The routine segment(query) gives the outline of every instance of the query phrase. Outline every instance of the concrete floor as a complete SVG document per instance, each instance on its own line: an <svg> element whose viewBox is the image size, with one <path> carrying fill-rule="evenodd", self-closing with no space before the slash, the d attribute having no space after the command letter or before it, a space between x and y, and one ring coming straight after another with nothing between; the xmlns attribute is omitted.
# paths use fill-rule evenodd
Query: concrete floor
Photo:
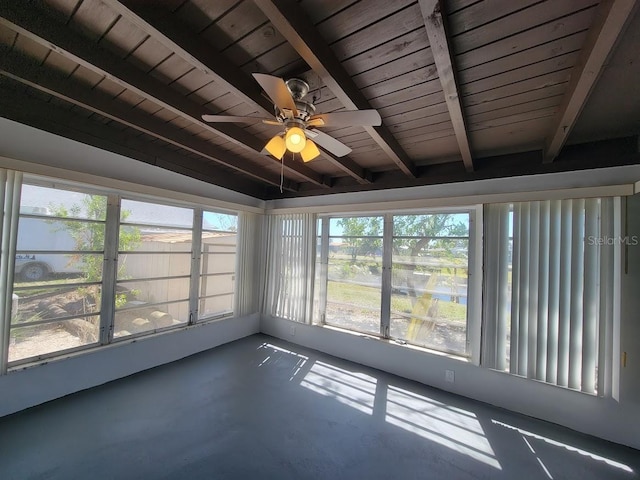
<svg viewBox="0 0 640 480"><path fill-rule="evenodd" d="M640 479L640 452L460 397L262 335L256 335L195 356L0 419L0 479L274 479L564 479Z"/></svg>

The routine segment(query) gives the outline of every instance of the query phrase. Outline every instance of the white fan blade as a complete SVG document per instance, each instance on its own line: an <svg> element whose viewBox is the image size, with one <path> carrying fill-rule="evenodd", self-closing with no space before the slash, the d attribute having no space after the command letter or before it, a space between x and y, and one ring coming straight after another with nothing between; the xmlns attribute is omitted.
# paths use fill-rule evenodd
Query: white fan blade
<svg viewBox="0 0 640 480"><path fill-rule="evenodd" d="M306 130L309 137L313 139L314 142L331 153L339 157L347 155L352 151L352 149L331 136L319 130L311 129Z"/></svg>
<svg viewBox="0 0 640 480"><path fill-rule="evenodd" d="M292 111L294 116L298 115L294 100L283 79L281 78L266 74L254 73L253 76L276 106L281 110L288 110Z"/></svg>
<svg viewBox="0 0 640 480"><path fill-rule="evenodd" d="M312 122L320 118L324 122L324 126L330 127L347 126L379 126L382 122L379 113L375 110L360 110L358 111L346 111L322 114L312 116L308 121Z"/></svg>
<svg viewBox="0 0 640 480"><path fill-rule="evenodd" d="M212 115L206 114L202 115L202 119L207 122L216 123L243 123L270 122L274 120L270 119L254 117L237 116L217 115Z"/></svg>

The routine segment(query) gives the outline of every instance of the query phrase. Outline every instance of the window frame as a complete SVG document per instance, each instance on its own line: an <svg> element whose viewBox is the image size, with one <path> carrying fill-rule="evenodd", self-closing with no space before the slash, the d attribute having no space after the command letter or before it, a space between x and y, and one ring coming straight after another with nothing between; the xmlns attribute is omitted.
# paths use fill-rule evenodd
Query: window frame
<svg viewBox="0 0 640 480"><path fill-rule="evenodd" d="M23 368L28 365L36 365L44 361L94 350L104 346L136 341L140 338L164 332L184 329L196 323L206 323L236 316L235 301L232 301L232 311L221 315L213 315L198 319L197 308L200 300L199 295L200 267L201 257L200 252L203 211L231 215L238 217L241 211L222 207L195 203L133 192L125 190L99 187L89 184L68 180L31 174L24 174L21 189L26 185L75 192L87 195L98 195L106 197L107 205L104 221L78 218L72 217L75 222L103 223L105 229L104 250L100 252L86 251L81 253L92 254L101 254L103 259L102 280L94 283L101 286L101 298L99 310L95 315L99 316L98 338L96 342L35 355L9 362L8 358L9 350L2 351L7 371ZM121 203L124 199L134 201L189 209L193 211L191 230L192 236L192 246L190 251L181 252L190 256L190 274L178 276L189 280L189 297L178 301L188 303L189 317L187 322L137 333L114 339L115 305L115 296L117 280L117 267L119 240ZM233 296L237 294L237 273L234 277ZM26 213L20 216L32 218L43 217L32 213ZM51 253L61 254L70 253L62 250ZM171 302L160 302L156 304L177 302L172 300ZM9 329L11 320L6 320ZM13 283L9 288L13 294ZM175 227L187 230L189 227ZM166 277L158 277L153 280L159 280ZM77 318L71 314L68 318ZM0 370L0 375L6 373ZM171 276L165 278L179 278Z"/></svg>
<svg viewBox="0 0 640 480"><path fill-rule="evenodd" d="M483 204L461 206L380 211L347 212L338 214L318 214L318 220L321 230L316 233L316 239L320 241L320 249L319 262L316 266L320 272L317 278L316 295L317 306L314 310L318 316L312 320L314 324L371 336L385 340L394 341L390 334L390 311L392 292L392 264L393 216L410 215L469 214L467 308L466 331L466 351L464 355L416 345L410 347L430 351L468 361L476 365L480 364L481 329L482 315L483 222L482 218ZM382 246L382 265L380 319L380 334L344 328L326 323L327 290L329 257L330 223L332 219L354 218L357 217L383 217Z"/></svg>

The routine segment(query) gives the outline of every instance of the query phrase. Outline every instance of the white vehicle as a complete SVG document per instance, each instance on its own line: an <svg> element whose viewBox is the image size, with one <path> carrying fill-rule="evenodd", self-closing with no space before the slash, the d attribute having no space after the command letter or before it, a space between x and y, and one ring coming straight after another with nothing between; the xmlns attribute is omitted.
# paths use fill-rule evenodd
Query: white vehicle
<svg viewBox="0 0 640 480"><path fill-rule="evenodd" d="M15 274L17 279L24 281L37 281L42 280L53 274L66 273L64 274L80 273L77 262L73 259L70 253L75 250L75 241L64 227L63 223L59 221L53 221L42 218L24 216L20 218L17 243L17 251L15 263ZM39 211L31 211L34 207L21 207L21 214L43 214Z"/></svg>

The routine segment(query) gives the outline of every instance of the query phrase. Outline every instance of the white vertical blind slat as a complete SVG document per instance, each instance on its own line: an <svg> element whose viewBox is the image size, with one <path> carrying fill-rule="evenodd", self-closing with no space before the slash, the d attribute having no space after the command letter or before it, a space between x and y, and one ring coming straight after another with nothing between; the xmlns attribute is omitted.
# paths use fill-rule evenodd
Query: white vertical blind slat
<svg viewBox="0 0 640 480"><path fill-rule="evenodd" d="M598 246L593 243L598 236L598 227L599 205L597 199L587 199L585 205L585 241L584 252L584 274L582 352L582 373L581 390L592 393L595 389L596 379L595 375L597 360L597 346L598 302L598 282L599 278L598 267Z"/></svg>
<svg viewBox="0 0 640 480"><path fill-rule="evenodd" d="M538 321L539 270L540 238L540 202L531 202L530 210L529 245L529 272L528 293L527 336L527 376L530 378L537 378L536 367Z"/></svg>
<svg viewBox="0 0 640 480"><path fill-rule="evenodd" d="M549 274L548 291L547 344L546 381L554 384L557 380L558 348L559 311L560 295L560 253L562 249L561 232L561 201L555 200L550 202L549 249Z"/></svg>
<svg viewBox="0 0 640 480"><path fill-rule="evenodd" d="M507 359L506 355L509 313L508 302L509 250L509 204L500 205L498 213L498 220L499 242L496 243L497 247L498 267L497 297L498 303L498 320L496 344L497 355L496 368L502 371L506 369L507 365Z"/></svg>
<svg viewBox="0 0 640 480"><path fill-rule="evenodd" d="M531 208L529 203L524 203L521 208L520 225L520 238L521 242L520 263L520 280L519 289L517 293L519 300L519 312L518 319L519 323L518 332L518 362L517 373L526 377L528 370L528 338L529 294L529 282L530 278L529 269L530 259L529 255L531 235L530 237Z"/></svg>
<svg viewBox="0 0 640 480"><path fill-rule="evenodd" d="M549 240L550 234L550 201L544 201L540 203L539 228L539 239L538 278L538 292L536 346L536 361L535 378L539 380L546 380L547 354L549 292L549 258L550 244Z"/></svg>
<svg viewBox="0 0 640 480"><path fill-rule="evenodd" d="M580 389L581 378L582 360L583 301L584 271L584 207L585 203L584 199L573 200L572 245L571 270L572 287L570 292L571 300L570 327L569 362L569 388Z"/></svg>
<svg viewBox="0 0 640 480"><path fill-rule="evenodd" d="M518 347L519 329L519 314L520 308L519 304L520 278L520 272L521 230L520 226L521 208L521 203L514 204L513 211L513 240L512 263L512 285L511 308L511 324L510 347L510 363L509 368L511 374L518 374L518 365L519 351Z"/></svg>
<svg viewBox="0 0 640 480"><path fill-rule="evenodd" d="M569 356L570 334L570 325L568 321L571 311L571 270L572 248L572 222L573 200L563 200L561 208L561 230L560 287L559 317L561 320L559 324L558 343L557 384L561 386L568 386L569 376Z"/></svg>

